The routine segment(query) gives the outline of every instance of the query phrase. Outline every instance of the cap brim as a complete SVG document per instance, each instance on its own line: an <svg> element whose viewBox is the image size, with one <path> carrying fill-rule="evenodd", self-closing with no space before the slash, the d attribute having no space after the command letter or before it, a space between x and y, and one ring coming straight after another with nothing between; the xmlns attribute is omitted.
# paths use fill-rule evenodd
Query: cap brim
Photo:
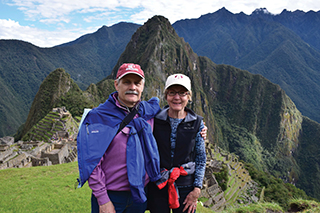
<svg viewBox="0 0 320 213"><path fill-rule="evenodd" d="M136 72L132 72L134 71L130 72L127 72L122 75L118 77L119 80L125 76L129 74L135 74L142 78L143 79L145 78L140 74Z"/></svg>
<svg viewBox="0 0 320 213"><path fill-rule="evenodd" d="M165 90L174 85L183 86L187 91L191 91L191 89L189 89L185 86L181 84L175 83L176 82L172 83L166 86L164 90L165 93Z"/></svg>

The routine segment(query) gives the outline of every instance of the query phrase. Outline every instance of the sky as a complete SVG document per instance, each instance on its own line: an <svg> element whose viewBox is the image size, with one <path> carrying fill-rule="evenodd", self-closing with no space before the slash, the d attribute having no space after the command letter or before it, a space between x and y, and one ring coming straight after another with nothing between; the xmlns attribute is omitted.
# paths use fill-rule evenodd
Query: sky
<svg viewBox="0 0 320 213"><path fill-rule="evenodd" d="M0 0L0 39L17 39L29 42L39 47L51 47L75 40L81 36L86 34L95 32L104 25L109 27L120 22L129 22L143 25L147 20L155 15L161 15L167 18L172 24L179 20L198 18L202 15L215 12L224 7L229 11L235 14L243 12L249 16L256 8L266 8L271 14L279 14L285 9L289 11L301 10L307 12L311 10L316 12L320 10L320 0L216 0L198 0L194 1L176 0Z"/></svg>

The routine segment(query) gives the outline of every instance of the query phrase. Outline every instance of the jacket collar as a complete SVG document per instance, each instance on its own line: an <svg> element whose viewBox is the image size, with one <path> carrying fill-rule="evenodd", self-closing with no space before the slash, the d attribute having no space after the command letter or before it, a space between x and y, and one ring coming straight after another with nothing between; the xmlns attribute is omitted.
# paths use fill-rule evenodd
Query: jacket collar
<svg viewBox="0 0 320 213"><path fill-rule="evenodd" d="M128 112L128 107L122 106L119 101L118 98L118 92L116 92L118 91L114 92L111 94L115 102L115 105L120 108ZM134 107L137 108L139 105L141 101L141 98L136 104Z"/></svg>
<svg viewBox="0 0 320 213"><path fill-rule="evenodd" d="M162 109L161 110L156 116L157 119L165 121L168 119L168 111L169 107L168 105L166 106ZM185 107L185 111L187 111L188 112L186 118L185 116L184 122L189 122L193 121L197 119L197 115L189 108Z"/></svg>

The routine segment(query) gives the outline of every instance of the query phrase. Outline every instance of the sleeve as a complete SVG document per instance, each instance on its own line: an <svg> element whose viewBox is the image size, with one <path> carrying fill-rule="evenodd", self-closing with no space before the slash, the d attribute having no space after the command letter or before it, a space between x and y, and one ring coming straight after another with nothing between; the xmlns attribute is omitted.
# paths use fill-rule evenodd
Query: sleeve
<svg viewBox="0 0 320 213"><path fill-rule="evenodd" d="M104 156L103 156L100 161L91 174L88 180L89 187L93 190L92 191L93 195L96 197L99 205L102 205L110 201L110 199L107 193L106 181L105 180L105 175L101 167L102 164L104 159Z"/></svg>
<svg viewBox="0 0 320 213"><path fill-rule="evenodd" d="M200 133L201 131L204 127L203 121L201 121L200 127L196 137L196 145L195 149L196 149L195 168L195 177L194 184L193 184L195 187L202 188L206 165L206 156L205 143L203 138L202 138Z"/></svg>
<svg viewBox="0 0 320 213"><path fill-rule="evenodd" d="M144 132L143 130L142 133L144 143L142 143L142 147L144 156L144 159L146 163L145 167L147 173L149 177L152 182L156 181L161 178L160 169L160 160L157 143L152 132L152 127L146 121L142 120L141 121L141 125L143 125Z"/></svg>

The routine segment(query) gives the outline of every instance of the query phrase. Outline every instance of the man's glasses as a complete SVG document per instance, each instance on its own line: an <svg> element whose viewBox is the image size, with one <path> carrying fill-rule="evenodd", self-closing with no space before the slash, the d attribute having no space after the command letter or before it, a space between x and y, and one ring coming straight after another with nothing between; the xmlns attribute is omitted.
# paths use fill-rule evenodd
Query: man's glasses
<svg viewBox="0 0 320 213"><path fill-rule="evenodd" d="M174 95L179 94L180 97L184 97L190 93L188 92L181 92L183 91L178 92L172 91L170 91L166 93L170 96L176 96Z"/></svg>

